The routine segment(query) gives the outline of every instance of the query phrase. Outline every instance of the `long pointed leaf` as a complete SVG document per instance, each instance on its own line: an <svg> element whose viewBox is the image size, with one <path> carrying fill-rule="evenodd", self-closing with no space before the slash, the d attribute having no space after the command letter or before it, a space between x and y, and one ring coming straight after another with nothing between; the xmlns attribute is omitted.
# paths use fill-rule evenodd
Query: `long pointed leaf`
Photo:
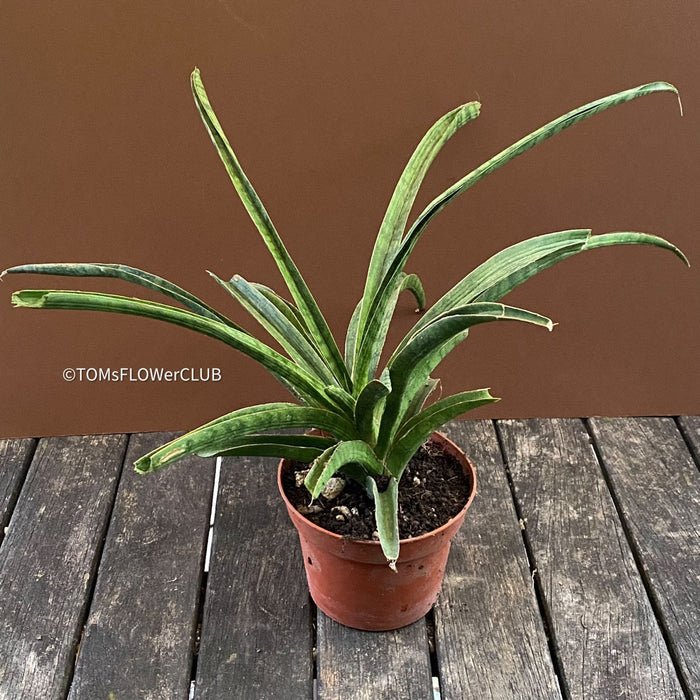
<svg viewBox="0 0 700 700"><path fill-rule="evenodd" d="M239 443L213 455L199 455L203 456L255 456L276 457L305 462L311 462L330 446L336 443L335 439L318 436L304 435L255 435L242 438Z"/></svg>
<svg viewBox="0 0 700 700"><path fill-rule="evenodd" d="M394 289L389 296L389 303L383 316L374 316L365 331L352 366L352 373L353 383L356 389L363 386L374 377L379 363L390 324L401 292L405 290L411 291L418 305L417 311L422 311L425 304L425 293L421 282L417 275L413 274L408 275L401 273L396 280Z"/></svg>
<svg viewBox="0 0 700 700"><path fill-rule="evenodd" d="M204 456L218 454L241 445L242 439L268 431L290 428L313 427L329 432L337 438L351 440L356 437L356 432L350 423L336 413L325 409L291 405L269 404L252 413L247 409L232 413L221 419L194 430L141 457L135 464L136 470L141 473L153 472L187 455L194 454Z"/></svg>
<svg viewBox="0 0 700 700"><path fill-rule="evenodd" d="M363 297L365 304L361 317L360 325L363 332L370 304L402 239L409 214L426 173L435 158L443 146L458 129L479 115L480 106L479 102L471 102L460 106L444 115L429 129L414 151L397 183L378 234L370 262Z"/></svg>
<svg viewBox="0 0 700 700"><path fill-rule="evenodd" d="M387 469L399 480L406 466L418 449L428 438L435 431L447 422L472 409L495 402L499 400L491 395L488 389L480 389L461 393L442 399L415 416L402 427L401 434L394 443L386 459Z"/></svg>
<svg viewBox="0 0 700 700"><path fill-rule="evenodd" d="M536 145L565 129L579 122L614 106L643 96L658 92L672 92L678 94L676 87L664 82L655 82L608 96L582 106L550 122L516 142L468 174L433 200L418 217L403 240L384 276L383 280L372 300L367 299L363 302L365 309L369 305L368 311L362 311L367 320L365 325L369 324L373 316L381 318L390 306L395 280L402 270L409 256L430 220L447 204L486 176Z"/></svg>
<svg viewBox="0 0 700 700"><path fill-rule="evenodd" d="M287 317L261 292L251 285L242 276L236 275L228 282L221 279L213 273L208 273L238 301L270 334L283 348L294 361L316 377L325 384L331 384L336 382L332 373L317 350Z"/></svg>
<svg viewBox="0 0 700 700"><path fill-rule="evenodd" d="M314 341L308 336L308 331L304 323L303 318L297 308L290 302L278 295L274 290L267 286L260 283L251 282L250 284L261 293L272 303L277 307L279 311L285 315L289 321L295 325L297 329L309 339L309 343Z"/></svg>
<svg viewBox="0 0 700 700"><path fill-rule="evenodd" d="M372 380L363 388L358 397L355 408L355 423L362 438L371 444L376 443L376 433L377 427L375 417L378 407L382 399L388 395L390 391L390 386L383 381L377 380Z"/></svg>
<svg viewBox="0 0 700 700"><path fill-rule="evenodd" d="M444 312L457 306L475 302L498 301L515 288L540 272L580 252L613 245L647 245L668 249L687 264L687 259L677 247L662 238L648 234L632 232L622 232L594 235L590 235L590 230L578 229L548 234L531 238L504 249L477 267L451 289L429 309L401 343L400 348L410 338Z"/></svg>
<svg viewBox="0 0 700 700"><path fill-rule="evenodd" d="M12 294L12 303L17 307L77 310L102 311L141 316L175 324L220 340L256 360L277 377L283 379L286 387L288 382L307 401L313 404L325 406L329 403L322 384L287 358L253 337L212 319L205 318L192 312L161 304L140 299L100 293L62 290L22 290Z"/></svg>
<svg viewBox="0 0 700 700"><path fill-rule="evenodd" d="M192 91L197 108L230 178L243 204L257 228L276 263L302 316L309 331L314 337L325 358L335 375L345 388L350 388L350 379L337 346L330 330L316 302L276 230L265 208L239 163L212 108L200 76L199 70L195 69L191 76Z"/></svg>
<svg viewBox="0 0 700 700"><path fill-rule="evenodd" d="M509 320L522 321L552 329L552 320L538 314L514 307L491 303L470 304L444 314L414 336L402 350L396 352L388 362L392 391L386 398L376 451L380 457L385 456L397 429L401 423L413 399L437 365L456 344L465 338L469 328L482 323Z"/></svg>
<svg viewBox="0 0 700 700"><path fill-rule="evenodd" d="M0 278L6 274L24 273L57 275L61 276L118 278L164 294L177 301L194 312L211 319L217 320L245 333L242 328L183 288L161 277L140 269L121 264L111 263L43 263L22 265L10 268L0 273Z"/></svg>
<svg viewBox="0 0 700 700"><path fill-rule="evenodd" d="M353 373L354 361L357 350L357 345L359 329L359 325L362 308L362 299L360 299L354 310L348 325L345 342L344 354L346 367L351 374Z"/></svg>

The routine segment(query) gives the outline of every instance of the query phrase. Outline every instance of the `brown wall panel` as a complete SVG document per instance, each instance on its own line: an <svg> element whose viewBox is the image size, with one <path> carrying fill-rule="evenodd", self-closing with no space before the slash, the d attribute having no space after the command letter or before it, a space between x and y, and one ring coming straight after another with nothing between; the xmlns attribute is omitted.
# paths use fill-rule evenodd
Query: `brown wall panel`
<svg viewBox="0 0 700 700"><path fill-rule="evenodd" d="M612 92L660 78L678 85L686 114L681 119L672 95L656 95L615 109L579 125L516 160L453 203L430 224L407 269L420 273L432 301L488 255L527 236L581 226L597 231L639 230L662 234L683 248L695 267L689 271L668 253L645 248L606 249L567 261L519 289L507 301L547 314L560 323L553 333L512 324L483 326L443 364L444 392L487 386L505 400L477 415L503 417L699 413L700 298L697 184L700 179L700 65L697 59L700 7L696 1L485 2L395 2L183 1L137 3L34 0L0 5L0 108L2 268L26 262L115 261L142 267L174 280L253 328L204 270L227 276L238 273L281 289L281 279L231 187L192 104L187 77L198 64L216 110L243 164L340 340L360 291L372 243L398 174L421 136L439 114L475 97L483 102L481 117L457 134L437 159L418 198L417 209L473 167L524 134L573 107ZM2 280L0 437L187 428L249 403L286 398L286 393L254 363L213 340L153 321L82 312L12 310L9 294L19 288L82 288L137 294L123 282L11 276ZM220 383L65 382L60 375L65 367L128 368L221 368ZM396 340L414 319L405 299L391 336Z"/></svg>

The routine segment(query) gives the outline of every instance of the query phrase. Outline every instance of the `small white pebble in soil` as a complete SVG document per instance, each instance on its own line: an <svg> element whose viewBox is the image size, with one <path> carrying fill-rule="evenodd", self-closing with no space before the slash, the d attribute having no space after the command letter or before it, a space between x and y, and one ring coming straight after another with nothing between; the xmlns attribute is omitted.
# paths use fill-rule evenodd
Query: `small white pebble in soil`
<svg viewBox="0 0 700 700"><path fill-rule="evenodd" d="M418 476L414 476L413 479L413 483L418 486L422 485L421 484L421 481L419 477Z"/></svg>
<svg viewBox="0 0 700 700"><path fill-rule="evenodd" d="M332 500L338 497L342 493L345 488L345 480L341 478L333 477L328 480L321 494L328 500Z"/></svg>
<svg viewBox="0 0 700 700"><path fill-rule="evenodd" d="M295 484L297 488L303 486L305 479L308 474L310 470L306 470L300 471L295 472Z"/></svg>
<svg viewBox="0 0 700 700"><path fill-rule="evenodd" d="M350 509L346 506L336 506L331 509L331 513L336 513L336 520L345 520L349 519L352 515Z"/></svg>

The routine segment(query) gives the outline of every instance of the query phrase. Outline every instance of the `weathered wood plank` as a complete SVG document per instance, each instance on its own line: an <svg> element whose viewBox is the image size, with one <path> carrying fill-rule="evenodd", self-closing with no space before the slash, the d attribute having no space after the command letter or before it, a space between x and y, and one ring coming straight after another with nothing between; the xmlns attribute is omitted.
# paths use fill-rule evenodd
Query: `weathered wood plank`
<svg viewBox="0 0 700 700"><path fill-rule="evenodd" d="M691 693L700 696L700 474L674 421L670 418L597 418L590 421L592 431L628 532L652 591L657 608L670 640L670 645L682 676Z"/></svg>
<svg viewBox="0 0 700 700"><path fill-rule="evenodd" d="M65 697L101 543L106 529L126 446L126 437L118 435L49 438L40 440L0 552L0 696L1 700L61 699Z"/></svg>
<svg viewBox="0 0 700 700"><path fill-rule="evenodd" d="M549 613L552 634L561 662L564 684L572 698L631 698L683 698L682 690L584 425L578 420L557 419L553 420L499 421L506 456L521 512L526 522L526 532Z"/></svg>
<svg viewBox="0 0 700 700"><path fill-rule="evenodd" d="M95 590L70 693L71 700L102 698L147 698L151 700L188 700L190 673L197 621L197 610L210 516L215 460L189 457L160 472L140 476L130 467L137 458L175 437L175 433L134 434L130 440L112 517L100 564Z"/></svg>
<svg viewBox="0 0 700 700"><path fill-rule="evenodd" d="M432 698L432 681L430 659L425 618L399 630L387 632L366 632L345 627L318 611L317 630L318 700L393 700L397 698Z"/></svg>
<svg viewBox="0 0 700 700"><path fill-rule="evenodd" d="M225 458L222 465L215 523L213 549L206 593L196 684L196 700L216 700L230 697L239 700L258 700L286 698L312 698L312 637L310 603L296 532L288 518L276 485L276 460L257 458Z"/></svg>
<svg viewBox="0 0 700 700"><path fill-rule="evenodd" d="M681 416L678 420L679 425L685 437L688 442L696 463L700 469L700 415L695 416Z"/></svg>
<svg viewBox="0 0 700 700"><path fill-rule="evenodd" d="M23 439L0 439L0 542L1 542L19 493L35 448L36 440L29 438Z"/></svg>
<svg viewBox="0 0 700 700"><path fill-rule="evenodd" d="M442 700L452 700L494 698L499 700L561 697L538 606L523 539L507 481L496 433L490 421L451 422L443 431L465 451L477 470L477 494L467 514L464 524L453 541L442 591L435 608L437 656Z"/></svg>

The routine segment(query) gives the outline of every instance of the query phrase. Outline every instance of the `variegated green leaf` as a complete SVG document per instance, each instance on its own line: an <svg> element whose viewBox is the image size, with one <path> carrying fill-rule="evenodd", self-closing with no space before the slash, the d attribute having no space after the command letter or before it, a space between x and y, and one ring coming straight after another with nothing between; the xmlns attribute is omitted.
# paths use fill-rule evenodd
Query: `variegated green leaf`
<svg viewBox="0 0 700 700"><path fill-rule="evenodd" d="M400 547L398 517L398 480L392 475L385 490L379 491L376 481L372 478L373 496L375 507L375 516L381 548L391 568L396 570L396 562L399 557Z"/></svg>
<svg viewBox="0 0 700 700"><path fill-rule="evenodd" d="M402 271L410 254L428 223L442 208L472 186L519 155L572 125L619 104L647 95L658 92L670 92L678 94L675 86L662 82L655 82L608 96L582 106L552 121L521 139L492 158L468 174L433 200L417 218L402 241L372 299L366 298L363 302L363 329L372 322L372 317L381 318L391 306L392 296L396 278Z"/></svg>
<svg viewBox="0 0 700 700"><path fill-rule="evenodd" d="M363 307L360 323L360 333L363 335L371 301L374 297L403 236L409 214L426 173L435 158L443 146L458 129L479 115L480 106L479 102L471 102L460 106L444 115L429 129L416 148L397 183L378 234L370 262L363 297Z"/></svg>
<svg viewBox="0 0 700 700"><path fill-rule="evenodd" d="M274 259L301 314L308 329L339 382L346 388L350 388L350 379L337 346L330 330L316 302L278 234L264 206L244 172L213 110L201 79L199 69L194 69L191 78L192 91L197 108L229 176L241 200Z"/></svg>
<svg viewBox="0 0 700 700"><path fill-rule="evenodd" d="M544 316L518 308L492 303L481 303L459 307L452 312L445 313L413 337L402 350L396 352L388 362L392 390L386 399L376 450L380 457L385 456L397 429L404 417L409 405L428 377L445 355L443 348L446 344L449 350L454 348L453 338L464 339L469 328L482 323L509 320L522 321L552 329L552 321Z"/></svg>
<svg viewBox="0 0 700 700"><path fill-rule="evenodd" d="M329 404L322 384L310 374L279 353L253 337L217 321L203 317L192 312L153 302L135 298L99 293L63 290L23 290L12 294L12 303L17 307L77 310L102 311L140 316L175 324L220 340L242 352L257 361L276 376L284 380L285 386L289 383L308 403L325 406Z"/></svg>
<svg viewBox="0 0 700 700"><path fill-rule="evenodd" d="M213 273L208 273L243 306L282 347L285 351L295 362L317 378L322 384L332 384L336 382L335 378L315 346L311 344L302 332L261 292L247 282L243 277L236 275L229 281L224 281Z"/></svg>
<svg viewBox="0 0 700 700"><path fill-rule="evenodd" d="M187 455L212 456L240 446L245 438L270 431L277 431L290 428L314 427L332 434L336 439L351 440L357 437L354 427L346 419L334 412L324 409L277 403L258 407L256 411L241 409L177 438L142 457L135 464L136 470L141 473L153 472Z"/></svg>
<svg viewBox="0 0 700 700"><path fill-rule="evenodd" d="M328 448L313 464L305 480L305 484L313 498L317 498L321 493L327 482L332 477L344 466L348 464L359 464L367 473L381 475L383 471L383 466L366 442L359 440L339 442L336 446Z"/></svg>
<svg viewBox="0 0 700 700"><path fill-rule="evenodd" d="M488 388L460 393L440 400L435 403L406 422L386 458L387 469L399 480L406 466L418 449L430 436L433 432L449 421L472 409L500 400L490 395Z"/></svg>
<svg viewBox="0 0 700 700"><path fill-rule="evenodd" d="M325 450L337 442L332 438L309 435L254 435L240 438L240 444L232 443L227 449L210 456L256 456L275 457L306 462L311 462L319 456Z"/></svg>
<svg viewBox="0 0 700 700"><path fill-rule="evenodd" d="M410 290L415 298L418 305L418 311L422 311L425 304L425 295L422 284L416 274L407 275L402 272L396 279L395 288L390 296L389 304L383 317L374 316L366 328L352 366L352 373L353 381L356 391L374 377L379 363L386 338L399 296L403 290Z"/></svg>
<svg viewBox="0 0 700 700"><path fill-rule="evenodd" d="M251 282L250 284L276 306L278 310L286 316L290 323L294 324L298 331L306 336L309 342L313 343L312 339L308 334L308 330L304 324L303 318L298 309L290 302L278 295L274 290L267 286L259 283Z"/></svg>
<svg viewBox="0 0 700 700"><path fill-rule="evenodd" d="M382 380L373 380L366 384L358 396L355 408L355 423L362 438L371 444L376 443L376 431L378 427L375 417L383 399L390 391L390 386Z"/></svg>
<svg viewBox="0 0 700 700"><path fill-rule="evenodd" d="M30 264L13 267L3 271L0 275L20 273L45 274L76 277L94 277L117 278L140 285L144 287L164 294L177 301L187 308L205 317L220 321L240 331L245 332L242 328L183 288L163 278L140 269L120 264L110 263L43 263L41 264Z"/></svg>
<svg viewBox="0 0 700 700"><path fill-rule="evenodd" d="M406 411L402 422L405 422L413 417L422 410L427 400L431 394L441 383L439 378L432 378L428 377L421 388L419 388L411 402L410 402Z"/></svg>
<svg viewBox="0 0 700 700"><path fill-rule="evenodd" d="M668 249L687 263L687 259L677 247L660 237L641 233L623 232L594 235L588 229L577 229L533 237L502 250L476 268L459 282L431 307L408 334L399 347L403 347L409 338L429 324L442 313L458 306L474 302L497 302L511 291L538 273L580 252L613 245L648 245Z"/></svg>

